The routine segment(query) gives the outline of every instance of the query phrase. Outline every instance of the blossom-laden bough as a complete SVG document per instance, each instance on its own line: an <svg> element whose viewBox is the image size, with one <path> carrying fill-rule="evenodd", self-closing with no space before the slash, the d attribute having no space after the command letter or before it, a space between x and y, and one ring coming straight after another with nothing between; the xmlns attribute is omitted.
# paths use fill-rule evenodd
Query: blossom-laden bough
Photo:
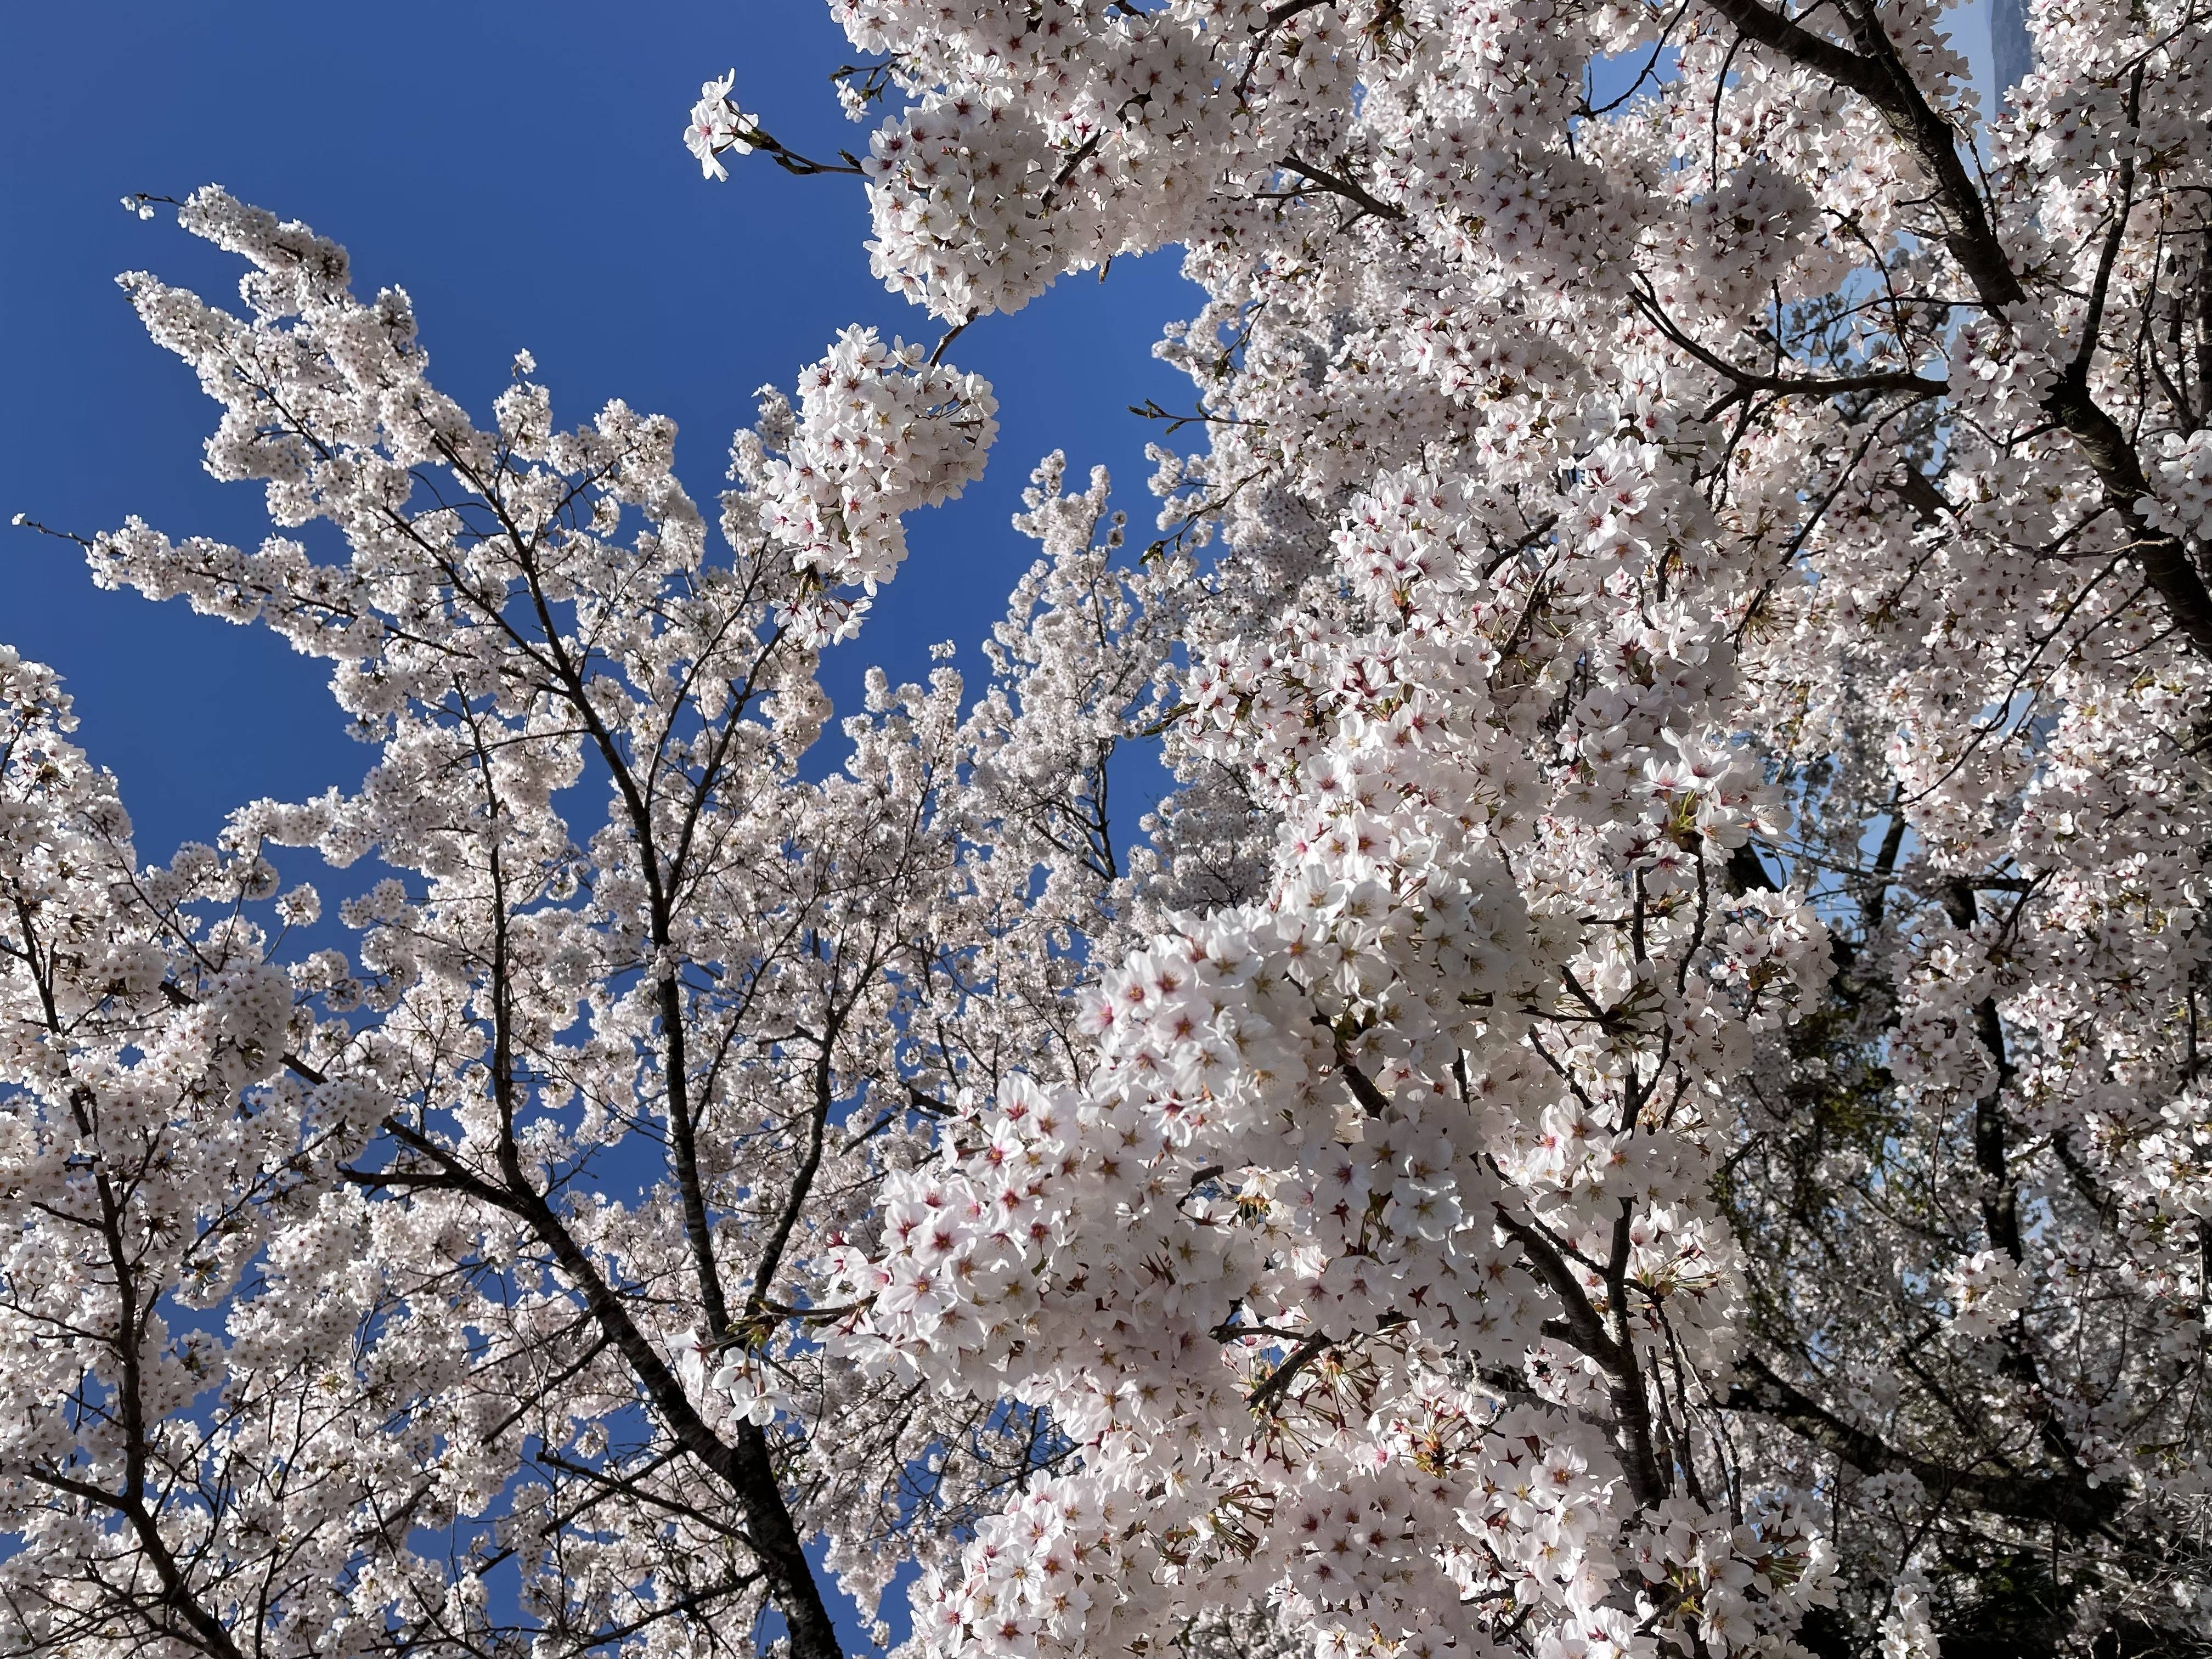
<svg viewBox="0 0 2212 1659"><path fill-rule="evenodd" d="M2212 1613L2202 1545L2208 1115L2198 1068L2212 404L2211 21L2197 4L2029 8L2037 70L1985 111L1933 6L1208 0L1048 4L841 0L883 278L953 323L1018 307L1061 274L1179 243L1209 303L1162 349L1194 377L1201 453L1158 452L1164 552L1212 550L1169 753L1184 781L1153 838L1160 935L1093 1008L1100 1067L1078 1090L1008 1097L921 1181L927 1217L982 1204L1018 1142L1042 1170L1015 1229L919 1220L850 1260L855 1358L1044 1407L1084 1449L1054 1491L987 1532L929 1597L927 1646L1039 1652L1162 1644L1206 1610L1255 1595L1333 1651L1704 1652L1917 1647L1942 1627L2030 1652L2181 1642Z"/></svg>
<svg viewBox="0 0 2212 1659"><path fill-rule="evenodd" d="M802 1653L838 1649L805 1540L835 1532L827 1565L862 1591L890 1575L891 1537L939 1553L1060 1443L1028 1419L866 1384L823 1352L825 1246L870 1224L883 1178L927 1157L932 1123L1005 1075L1072 1076L1073 988L1112 920L1096 848L1107 761L1121 736L1152 723L1184 568L1115 574L1103 477L1068 495L1055 461L1030 492L1044 556L1016 595L980 699L947 667L921 686L872 679L841 770L807 767L830 708L817 669L904 554L897 516L973 479L994 428L988 386L856 329L736 441L717 545L672 471L673 425L617 404L564 432L525 359L485 428L434 388L404 294L356 299L337 246L210 189L179 205L183 225L247 261L243 318L141 275L124 283L153 335L193 365L224 413L207 453L216 477L261 482L279 532L253 551L129 525L85 542L95 579L273 630L332 665L332 690L376 759L357 791L240 807L222 842L142 872L114 786L64 738L68 702L46 672L9 657L1 849L9 1254L0 1283L13 1404L5 1444L9 1638L27 1650L190 1650L220 1656L502 1650L525 1631L567 1651L740 1640L772 1606ZM358 950L283 948L320 910L313 887L276 896L270 848L386 868L340 908ZM304 537L336 530L344 556L316 559Z"/></svg>

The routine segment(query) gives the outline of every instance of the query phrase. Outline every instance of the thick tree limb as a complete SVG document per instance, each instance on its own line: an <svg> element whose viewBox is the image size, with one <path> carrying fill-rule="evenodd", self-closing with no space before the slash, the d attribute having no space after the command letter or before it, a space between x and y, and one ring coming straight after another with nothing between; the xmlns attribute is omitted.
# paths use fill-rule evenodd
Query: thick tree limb
<svg viewBox="0 0 2212 1659"><path fill-rule="evenodd" d="M1851 1424L1781 1377L1756 1356L1745 1364L1751 1380L1737 1383L1722 1402L1723 1408L1768 1416L1833 1454L1861 1474L1910 1474L1938 1498L1947 1498L1984 1512L2037 1523L2056 1522L2077 1534L2101 1530L2118 1510L2125 1495L2118 1488L2093 1488L2072 1475L1985 1474L1954 1468L1898 1451L1877 1436Z"/></svg>
<svg viewBox="0 0 2212 1659"><path fill-rule="evenodd" d="M1626 1204L1615 1231L1614 1249L1604 1275L1614 1297L1613 1316L1622 1328L1619 1336L1607 1329L1557 1244L1542 1228L1516 1217L1501 1203L1495 1207L1499 1227L1519 1244L1540 1279L1561 1303L1561 1319L1547 1322L1547 1331L1597 1363L1607 1375L1614 1420L1611 1425L1632 1498L1640 1509L1656 1505L1668 1496L1671 1487L1658 1463L1654 1444L1649 1400L1632 1341L1627 1339L1620 1297L1624 1288L1628 1213Z"/></svg>

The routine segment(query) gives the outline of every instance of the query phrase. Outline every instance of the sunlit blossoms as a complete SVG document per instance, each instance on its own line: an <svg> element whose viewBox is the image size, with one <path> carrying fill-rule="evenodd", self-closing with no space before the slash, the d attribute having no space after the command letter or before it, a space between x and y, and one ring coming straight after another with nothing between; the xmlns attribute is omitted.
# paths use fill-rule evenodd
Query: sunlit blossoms
<svg viewBox="0 0 2212 1659"><path fill-rule="evenodd" d="M764 388L760 428L738 439L734 465L758 502L763 529L791 549L793 566L836 585L860 583L869 593L890 577L907 553L902 514L952 498L979 473L997 428L994 401L986 381L927 362L920 346L882 344L872 330L848 329L825 357L802 373L797 410L773 388Z"/></svg>
<svg viewBox="0 0 2212 1659"><path fill-rule="evenodd" d="M757 122L731 102L728 96L736 79L734 70L716 80L702 84L700 100L693 106L685 130L685 144L698 160L706 178L726 179L729 173L720 158L726 154L743 156L752 153L751 138L757 136Z"/></svg>
<svg viewBox="0 0 2212 1659"><path fill-rule="evenodd" d="M816 676L825 615L896 566L899 512L957 490L992 435L988 386L854 331L741 437L717 532L672 475L673 426L617 404L563 429L544 386L520 378L480 427L434 388L405 295L355 296L337 246L210 189L182 205L182 225L246 261L243 316L140 275L124 284L154 337L189 362L222 409L210 470L262 484L280 533L248 550L137 523L86 543L95 579L271 629L332 665L332 690L374 757L357 791L240 806L222 842L142 869L112 782L69 743L69 702L46 672L6 657L0 845L10 1253L0 1288L15 1397L2 1492L23 1547L0 1565L19 1644L328 1653L504 1643L520 1619L556 1643L684 1648L706 1623L741 1630L773 1607L803 1653L837 1649L809 1541L834 1532L828 1567L860 1591L895 1571L894 1536L942 1556L1032 1455L1039 1429L997 1407L878 1389L821 1346L830 1255L876 1214L884 1176L915 1166L973 1078L1063 1073L1090 939L1111 924L1110 879L1082 829L1117 739L1152 723L1188 565L1115 574L1103 489L1064 497L1053 465L1031 494L1043 556L1012 601L977 698L949 668L921 686L872 678L838 769L801 770L830 709ZM280 882L268 848L312 848L349 890L331 938L313 888ZM343 538L341 560L312 558L300 536L319 526ZM800 1424L836 1423L809 1475Z"/></svg>
<svg viewBox="0 0 2212 1659"><path fill-rule="evenodd" d="M1097 1058L1077 1090L1000 1096L890 1198L888 1224L842 1264L854 1363L1044 1411L1075 1444L1066 1523L1010 1515L915 1602L932 1651L1149 1650L1250 1598L1330 1652L1923 1651L1948 1632L2027 1652L2132 1650L2212 1615L2202 1547L2205 1112L2197 1064L2206 655L2207 21L2193 9L2030 11L2038 70L1998 104L1970 88L1935 9L1381 3L853 4L832 9L874 66L849 82L885 283L955 322L1018 307L1061 273L1177 242L1210 303L1162 349L1192 373L1206 446L1158 453L1164 549L1208 550L1166 755L1182 781L1132 866L1133 944L1083 1010Z"/></svg>

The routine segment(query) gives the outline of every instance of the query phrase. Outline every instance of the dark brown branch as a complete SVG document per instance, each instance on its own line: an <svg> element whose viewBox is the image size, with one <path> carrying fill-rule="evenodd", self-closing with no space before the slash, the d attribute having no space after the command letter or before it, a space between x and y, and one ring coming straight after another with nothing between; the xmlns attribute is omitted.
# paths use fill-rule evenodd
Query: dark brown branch
<svg viewBox="0 0 2212 1659"><path fill-rule="evenodd" d="M1944 396L1949 392L1948 382L1903 371L1878 371L1832 376L1790 375L1744 368L1704 346L1667 316L1650 292L1640 288L1632 291L1632 301L1671 341L1733 385L1729 393L1704 413L1710 420L1741 398L1757 392L1821 397L1873 392L1905 392L1923 398Z"/></svg>
<svg viewBox="0 0 2212 1659"><path fill-rule="evenodd" d="M1103 128L1072 152L1041 198L1039 203L1039 214L1049 213L1060 191L1069 183L1082 166L1097 154L1108 135L1108 129Z"/></svg>
<svg viewBox="0 0 2212 1659"><path fill-rule="evenodd" d="M1827 40L1753 0L1709 0L1715 10L1756 44L1816 71L1866 99L1935 185L1934 204L1942 221L1945 244L1990 308L1999 311L2027 297L1993 230L1984 203L1959 154L1955 128L1926 102L1870 5L1848 4L1844 9L1856 52Z"/></svg>
<svg viewBox="0 0 2212 1659"><path fill-rule="evenodd" d="M1370 1118L1378 1118L1389 1109L1389 1099L1352 1059L1341 1035L1335 1037L1336 1063L1355 1099ZM1316 1016L1316 1024L1328 1024Z"/></svg>
<svg viewBox="0 0 2212 1659"><path fill-rule="evenodd" d="M1333 1345L1325 1333L1317 1330L1305 1336L1285 1356L1283 1360L1249 1395L1247 1403L1255 1413L1266 1413L1308 1364Z"/></svg>
<svg viewBox="0 0 2212 1659"><path fill-rule="evenodd" d="M1354 181L1299 159L1294 153L1286 152L1277 165L1297 173L1323 190L1349 200L1366 212L1385 219L1403 220L1407 216L1405 208L1382 202Z"/></svg>
<svg viewBox="0 0 2212 1659"><path fill-rule="evenodd" d="M115 1329L109 1341L118 1360L114 1407L125 1456L120 1492L76 1481L56 1471L27 1470L41 1483L100 1504L128 1522L161 1586L161 1601L189 1625L193 1643L216 1659L243 1659L226 1626L196 1595L146 1501L152 1442L145 1412L142 1349L159 1294L143 1295L137 1267L125 1243L125 1205L103 1158L96 1158L92 1182L99 1209L98 1229L113 1277L117 1300ZM24 956L39 993L44 1024L55 1037L62 1036L63 1026L52 980L53 952L41 953L30 907L18 893L14 907L22 932ZM69 1104L80 1136L96 1146L99 1139L95 1095L81 1082L69 1090Z"/></svg>
<svg viewBox="0 0 2212 1659"><path fill-rule="evenodd" d="M786 172L799 176L843 174L866 177L866 170L851 153L840 151L840 162L828 163L817 161L793 150L761 129L753 128L745 136L746 141Z"/></svg>
<svg viewBox="0 0 2212 1659"><path fill-rule="evenodd" d="M1735 1385L1722 1403L1726 1409L1769 1417L1832 1453L1862 1474L1909 1473L1937 1498L1948 1498L1985 1512L2033 1522L2056 1522L2077 1534L2098 1531L2117 1513L2125 1496L2120 1487L2091 1488L2082 1480L2067 1476L1979 1474L1952 1468L1896 1450L1878 1437L1852 1425L1778 1376L1763 1359L1754 1357L1744 1365L1752 1380Z"/></svg>
<svg viewBox="0 0 2212 1659"><path fill-rule="evenodd" d="M28 1480L100 1506L121 1516L131 1527L162 1585L158 1602L179 1616L190 1628L190 1635L171 1627L164 1632L187 1641L219 1659L245 1659L228 1629L193 1594L175 1557L161 1535L156 1522L140 1497L127 1490L120 1494L53 1472L34 1468L24 1471Z"/></svg>
<svg viewBox="0 0 2212 1659"><path fill-rule="evenodd" d="M1540 1227L1517 1218L1501 1203L1495 1207L1498 1225L1520 1245L1540 1279L1559 1300L1563 1313L1559 1320L1547 1322L1547 1331L1597 1363L1606 1373L1615 1419L1612 1427L1632 1497L1639 1509L1654 1506L1668 1496L1668 1484L1656 1461L1649 1403L1632 1341L1628 1339L1620 1297L1625 1292L1628 1210L1625 1202L1604 1277L1615 1300L1613 1310L1622 1334L1619 1340L1607 1329L1554 1240Z"/></svg>
<svg viewBox="0 0 2212 1659"><path fill-rule="evenodd" d="M828 1121L834 1102L831 1054L841 1021L835 1015L824 1024L813 1069L814 1097L810 1114L808 1146L783 1209L757 1263L747 1304L749 1316L763 1310L783 1255L808 1198L821 1163Z"/></svg>
<svg viewBox="0 0 2212 1659"><path fill-rule="evenodd" d="M1975 1101L1972 1139L1979 1188L1979 1206L1990 1244L2004 1251L2016 1264L2025 1259L2016 1191L2008 1169L2008 1127L2002 1108L2002 1091L2017 1069L2008 1059L2001 1017L1993 996L1985 996L1973 1006L1974 1032L1994 1068L1990 1086ZM1960 878L1947 884L1944 905L1954 924L1969 930L1977 920L1978 908L1973 882Z"/></svg>

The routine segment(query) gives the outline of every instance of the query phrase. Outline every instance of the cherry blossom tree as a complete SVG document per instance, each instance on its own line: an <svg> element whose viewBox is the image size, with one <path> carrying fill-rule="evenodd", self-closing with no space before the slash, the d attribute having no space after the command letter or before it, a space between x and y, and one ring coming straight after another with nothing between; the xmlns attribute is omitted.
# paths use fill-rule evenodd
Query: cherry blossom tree
<svg viewBox="0 0 2212 1659"><path fill-rule="evenodd" d="M1186 786L1153 838L1148 948L1111 972L1092 1018L1102 1065L1078 1091L1000 1102L1060 1176L1036 1197L1054 1231L1018 1302L913 1313L896 1288L936 1239L850 1256L854 1358L1048 1409L1085 1453L924 1596L926 1645L1154 1646L1205 1609L1251 1594L1338 1652L1695 1650L1925 1649L1942 1629L2019 1651L2164 1650L2203 1629L2204 1111L2196 1054L2208 495L2207 21L2199 7L2029 8L2037 71L1984 112L1933 7L1381 3L933 4L857 0L832 8L870 61L848 75L884 281L955 324L1020 305L1061 273L1179 242L1210 303L1162 347L1193 375L1204 451L1159 453L1165 549L1211 548L1169 756Z"/></svg>
<svg viewBox="0 0 2212 1659"><path fill-rule="evenodd" d="M618 404L564 432L526 359L483 427L434 387L404 295L354 296L336 245L209 190L177 216L248 264L240 317L141 276L131 301L222 408L210 469L264 485L276 536L251 551L127 525L84 540L94 579L273 629L318 656L375 760L358 792L240 807L220 845L142 866L114 783L83 757L52 675L0 659L0 1097L6 1104L6 1624L27 1653L704 1652L780 1634L799 1659L841 1652L832 1601L911 1620L911 1656L1313 1652L1329 1659L2201 1652L2212 1617L2205 1361L2212 1125L2198 1055L2212 652L2212 22L2195 0L2027 7L2035 71L1985 111L1932 6L1420 0L832 0L857 56L838 81L867 143L826 161L790 149L710 81L684 136L710 179L734 159L863 179L877 271L945 331L934 351L850 330L738 435L715 526L676 481L671 426ZM1159 538L1131 550L1103 478L1042 463L1017 523L1042 553L987 645L987 683L872 681L825 774L823 655L848 647L906 554L902 520L973 480L997 431L990 388L943 362L955 335L1079 270L1177 245L1206 302L1161 345L1194 390L1158 420ZM280 848L387 871L337 907L357 945L312 948L321 902L275 873ZM1129 848L1106 809L1114 755L1154 739L1176 786Z"/></svg>
<svg viewBox="0 0 2212 1659"><path fill-rule="evenodd" d="M1152 702L1184 568L1116 574L1103 479L1071 497L1052 462L1031 493L1044 557L1015 597L978 699L947 669L921 687L873 680L839 773L803 773L829 708L815 671L903 554L898 514L962 489L994 428L988 386L853 330L737 440L715 559L706 519L670 473L672 427L617 404L564 433L525 363L484 429L434 390L404 295L356 300L337 246L210 190L181 206L182 224L249 262L243 319L144 276L125 280L140 314L224 407L210 470L263 483L277 526L334 525L349 557L319 564L286 534L249 551L130 526L88 544L96 578L276 631L333 665L333 689L377 757L357 793L240 807L222 842L142 870L112 783L68 743L68 702L46 673L9 657L5 738L9 1262L3 1284L14 1411L6 1455L10 1639L27 1650L502 1651L528 1633L563 1650L740 1647L763 1606L781 1614L795 1654L840 1651L806 1540L835 1534L820 1567L864 1590L889 1576L893 1535L938 1553L1062 1443L1037 1415L863 1382L823 1350L825 1248L872 1224L882 1179L929 1156L927 1126L1009 1075L1073 1076L1073 1005L1113 878L1096 811L1112 746ZM289 845L391 872L342 907L358 951L283 949L320 908L312 887L278 895L266 849Z"/></svg>

